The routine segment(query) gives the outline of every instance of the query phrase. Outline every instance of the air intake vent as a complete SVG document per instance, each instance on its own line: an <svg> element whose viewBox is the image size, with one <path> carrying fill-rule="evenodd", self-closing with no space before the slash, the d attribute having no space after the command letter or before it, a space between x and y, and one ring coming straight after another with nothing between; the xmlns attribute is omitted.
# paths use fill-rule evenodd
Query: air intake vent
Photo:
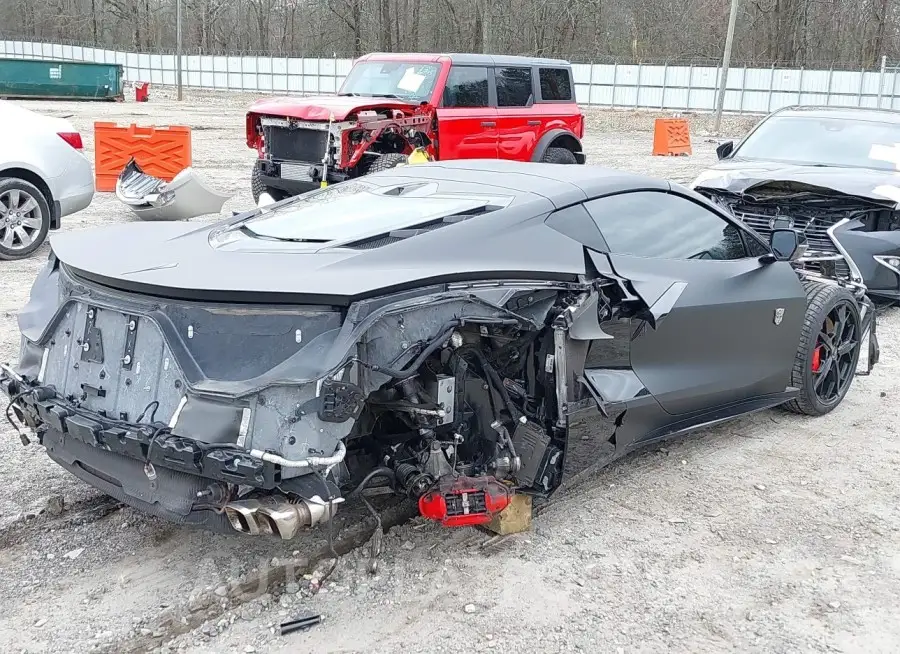
<svg viewBox="0 0 900 654"><path fill-rule="evenodd" d="M501 209L502 206L488 204L482 206L452 214L441 218L405 228L394 230L364 239L347 243L341 246L352 249L363 250L375 249L396 243L418 235L432 231Z"/></svg>

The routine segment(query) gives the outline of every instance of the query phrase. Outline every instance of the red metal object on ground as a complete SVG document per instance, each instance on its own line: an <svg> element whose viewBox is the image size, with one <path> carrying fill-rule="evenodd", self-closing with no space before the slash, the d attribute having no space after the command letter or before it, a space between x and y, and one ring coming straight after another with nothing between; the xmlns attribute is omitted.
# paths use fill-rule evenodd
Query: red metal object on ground
<svg viewBox="0 0 900 654"><path fill-rule="evenodd" d="M149 99L149 90L150 82L136 82L135 85L135 100L138 102L147 102Z"/></svg>
<svg viewBox="0 0 900 654"><path fill-rule="evenodd" d="M439 522L449 527L485 524L509 505L512 495L510 489L492 477L458 477L446 476L439 480L437 488L423 495L419 500L419 509L422 516Z"/></svg>

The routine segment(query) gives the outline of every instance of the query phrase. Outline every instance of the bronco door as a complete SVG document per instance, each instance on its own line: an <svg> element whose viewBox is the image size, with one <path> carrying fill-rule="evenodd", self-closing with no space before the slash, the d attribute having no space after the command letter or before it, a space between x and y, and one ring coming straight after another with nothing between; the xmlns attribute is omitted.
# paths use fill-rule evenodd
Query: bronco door
<svg viewBox="0 0 900 654"><path fill-rule="evenodd" d="M666 413L678 417L785 393L788 388L806 308L806 294L796 274L787 262L761 263L759 256L769 251L764 244L725 215L684 195L657 191L637 191L603 197L585 203L585 208L598 226L606 246L606 253L590 253L600 271L605 267L626 281L648 308L616 326L619 340L627 340L627 357L620 351L616 367L626 367L633 375L634 393L653 396ZM585 377L599 387L605 375L603 357L588 357Z"/></svg>
<svg viewBox="0 0 900 654"><path fill-rule="evenodd" d="M497 159L498 153L497 108L489 83L489 69L484 66L464 66L454 65L450 69L437 113L438 119L438 159L443 160L484 158Z"/></svg>

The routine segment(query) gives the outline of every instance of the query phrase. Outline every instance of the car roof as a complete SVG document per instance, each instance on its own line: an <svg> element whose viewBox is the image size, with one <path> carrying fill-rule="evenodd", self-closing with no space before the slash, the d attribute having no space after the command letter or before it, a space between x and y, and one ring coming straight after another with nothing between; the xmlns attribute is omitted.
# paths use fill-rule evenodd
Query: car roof
<svg viewBox="0 0 900 654"><path fill-rule="evenodd" d="M560 59L505 55L495 55L472 53L391 53L377 52L364 55L357 60L432 61L437 62L448 58L453 64L468 65L496 66L500 65L523 66L571 67L570 62Z"/></svg>
<svg viewBox="0 0 900 654"><path fill-rule="evenodd" d="M510 160L469 159L461 160L439 161L396 168L365 176L376 184L391 184L398 176L449 183L454 193L473 193L488 192L487 187L499 188L516 198L515 204L526 201L528 197L543 196L559 207L590 198L638 189L669 191L672 187L667 181L643 175L597 166L519 162Z"/></svg>
<svg viewBox="0 0 900 654"><path fill-rule="evenodd" d="M888 109L848 107L806 106L790 106L774 111L771 116L801 116L815 118L824 118L841 119L851 121L863 121L889 123L900 123L900 112Z"/></svg>

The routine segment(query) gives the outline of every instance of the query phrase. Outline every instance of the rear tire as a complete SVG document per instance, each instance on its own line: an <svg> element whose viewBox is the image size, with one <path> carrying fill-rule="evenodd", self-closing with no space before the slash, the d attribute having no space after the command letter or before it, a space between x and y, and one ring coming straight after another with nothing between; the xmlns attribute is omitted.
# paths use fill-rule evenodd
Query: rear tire
<svg viewBox="0 0 900 654"><path fill-rule="evenodd" d="M546 150L541 159L541 162L545 163L562 164L577 164L577 160L573 152L566 148L558 147L551 147Z"/></svg>
<svg viewBox="0 0 900 654"><path fill-rule="evenodd" d="M369 174L385 170L391 169L400 165L405 165L408 160L406 155L399 153L387 153L381 155L374 159L372 163L366 169L365 174Z"/></svg>
<svg viewBox="0 0 900 654"><path fill-rule="evenodd" d="M17 260L26 258L36 251L46 239L51 220L51 212L47 198L36 186L22 179L11 177L0 177L0 260Z"/></svg>
<svg viewBox="0 0 900 654"><path fill-rule="evenodd" d="M798 350L792 372L792 386L800 389L800 395L783 406L789 411L810 416L825 415L840 405L852 385L862 343L861 326L858 303L849 290L836 286L812 282L806 285L808 302Z"/></svg>

